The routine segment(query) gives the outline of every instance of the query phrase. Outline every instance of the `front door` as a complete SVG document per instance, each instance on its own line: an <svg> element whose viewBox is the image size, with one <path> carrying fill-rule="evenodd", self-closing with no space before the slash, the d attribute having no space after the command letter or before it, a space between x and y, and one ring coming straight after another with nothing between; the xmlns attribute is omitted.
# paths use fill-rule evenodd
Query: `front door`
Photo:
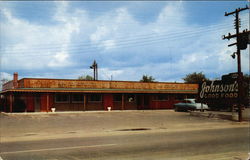
<svg viewBox="0 0 250 160"><path fill-rule="evenodd" d="M103 97L103 102L105 111L106 109L107 111L108 107L112 107L110 108L113 109L113 95L111 94L104 94Z"/></svg>
<svg viewBox="0 0 250 160"><path fill-rule="evenodd" d="M41 99L39 94L38 94L36 95L35 96L35 100L34 98L35 104L34 102L35 108L35 112L40 112Z"/></svg>

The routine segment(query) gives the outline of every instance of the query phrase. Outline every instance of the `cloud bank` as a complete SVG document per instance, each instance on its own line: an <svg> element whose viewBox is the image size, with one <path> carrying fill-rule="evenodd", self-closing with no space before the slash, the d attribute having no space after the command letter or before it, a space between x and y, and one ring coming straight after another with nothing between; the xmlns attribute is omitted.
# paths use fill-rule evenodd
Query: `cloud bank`
<svg viewBox="0 0 250 160"><path fill-rule="evenodd" d="M27 77L64 78L76 78L81 75L92 75L92 71L89 67L95 59L99 66L99 79L127 80L137 81L141 78L143 74L151 75L158 81L181 81L185 75L194 72L203 72L210 78L215 78L219 77L223 74L236 71L236 61L229 56L235 51L234 47L231 48L227 47L228 42L221 39L221 35L226 34L230 32L234 33L233 27L229 25L233 21L227 18L219 23L207 26L203 26L189 23L186 16L185 3L173 2L167 2L163 8L154 19L144 24L134 16L126 6L120 7L92 16L88 10L79 8L73 8L70 2L61 1L63 2L55 2L54 14L50 17L54 24L40 23L34 23L26 19L18 18L13 15L14 11L7 7L3 7L1 14L0 30L2 37L1 46L1 65L2 75L11 74L14 72L20 72L22 76ZM242 68L245 73L249 68L249 56L246 50L242 54ZM246 15L242 16L243 22L249 21Z"/></svg>

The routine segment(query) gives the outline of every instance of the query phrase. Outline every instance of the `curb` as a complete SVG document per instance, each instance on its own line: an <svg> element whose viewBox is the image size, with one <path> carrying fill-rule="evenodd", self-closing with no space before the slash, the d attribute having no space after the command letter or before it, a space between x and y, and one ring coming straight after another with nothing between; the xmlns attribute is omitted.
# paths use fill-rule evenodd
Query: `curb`
<svg viewBox="0 0 250 160"><path fill-rule="evenodd" d="M83 114L100 113L116 113L133 112L141 113L148 112L162 112L167 111L165 112L174 111L172 110L110 110L112 111L104 110L98 110L94 111L95 110L91 111L63 111L47 112L16 112L10 113L4 112L0 112L0 116L1 114L4 115L58 115L62 114L60 115L71 114Z"/></svg>

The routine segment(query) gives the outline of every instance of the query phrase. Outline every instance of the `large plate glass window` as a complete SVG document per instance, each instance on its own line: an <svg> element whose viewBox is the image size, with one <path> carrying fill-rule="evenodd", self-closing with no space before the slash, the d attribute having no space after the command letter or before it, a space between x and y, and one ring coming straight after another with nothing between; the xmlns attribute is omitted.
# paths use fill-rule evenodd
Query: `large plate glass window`
<svg viewBox="0 0 250 160"><path fill-rule="evenodd" d="M169 95L165 94L156 94L158 95L154 95L153 98L154 101L168 101L169 99Z"/></svg>
<svg viewBox="0 0 250 160"><path fill-rule="evenodd" d="M175 95L175 100L180 101L182 101L185 97L186 96L182 94L179 94Z"/></svg>
<svg viewBox="0 0 250 160"><path fill-rule="evenodd" d="M135 100L135 95L133 94L128 94L127 97L127 101L130 102L134 102Z"/></svg>
<svg viewBox="0 0 250 160"><path fill-rule="evenodd" d="M115 94L114 97L114 101L117 102L121 102L122 100L122 95L120 94Z"/></svg>
<svg viewBox="0 0 250 160"><path fill-rule="evenodd" d="M75 103L83 103L84 101L84 95L82 94L72 94L72 102Z"/></svg>
<svg viewBox="0 0 250 160"><path fill-rule="evenodd" d="M55 102L58 103L69 103L69 94L55 94Z"/></svg>
<svg viewBox="0 0 250 160"><path fill-rule="evenodd" d="M100 94L91 94L89 100L92 102L101 102L102 100L102 95Z"/></svg>

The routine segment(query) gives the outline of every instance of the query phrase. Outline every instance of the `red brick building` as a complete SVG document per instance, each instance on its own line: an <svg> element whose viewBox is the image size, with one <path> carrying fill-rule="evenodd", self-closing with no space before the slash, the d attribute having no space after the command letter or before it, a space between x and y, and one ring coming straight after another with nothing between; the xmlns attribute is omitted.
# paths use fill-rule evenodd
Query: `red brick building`
<svg viewBox="0 0 250 160"><path fill-rule="evenodd" d="M111 107L114 110L126 110L149 109L172 109L174 104L185 98L196 97L198 92L198 85L196 84L173 83L153 82L149 83L128 81L102 81L100 80L96 81L78 80L56 79L25 78L18 80L18 76L15 72L13 80L4 84L1 94L2 103L1 104L1 109L5 112L50 112L52 108L56 108L56 111L74 111L97 110L107 110L107 107Z"/></svg>

